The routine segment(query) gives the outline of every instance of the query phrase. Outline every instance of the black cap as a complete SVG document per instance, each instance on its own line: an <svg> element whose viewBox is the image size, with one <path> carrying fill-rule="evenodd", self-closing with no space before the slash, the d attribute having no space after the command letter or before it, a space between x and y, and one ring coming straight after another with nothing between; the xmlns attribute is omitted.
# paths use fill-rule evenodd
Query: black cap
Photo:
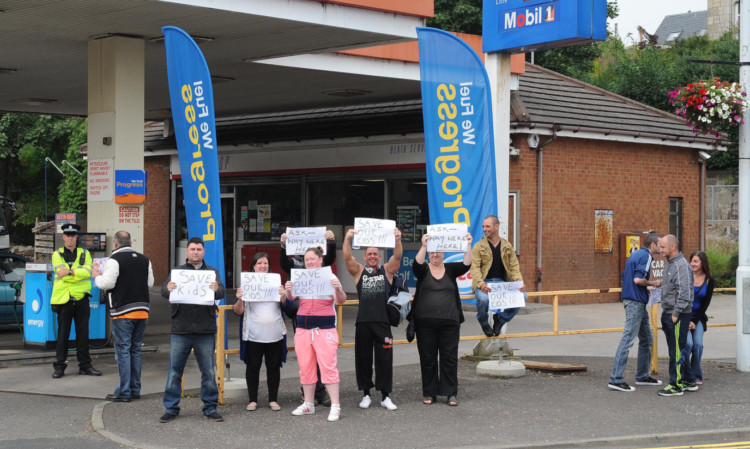
<svg viewBox="0 0 750 449"><path fill-rule="evenodd" d="M66 223L61 226L62 231L64 234L73 235L77 235L81 228L80 226L74 223Z"/></svg>

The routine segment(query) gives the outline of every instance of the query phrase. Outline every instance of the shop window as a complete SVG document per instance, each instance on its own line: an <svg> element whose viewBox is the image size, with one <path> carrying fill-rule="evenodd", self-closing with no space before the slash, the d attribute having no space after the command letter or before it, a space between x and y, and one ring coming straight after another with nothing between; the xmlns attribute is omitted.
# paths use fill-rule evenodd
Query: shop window
<svg viewBox="0 0 750 449"><path fill-rule="evenodd" d="M669 197L669 233L676 236L676 237L680 243L680 250L682 247L683 212L683 199L678 197Z"/></svg>
<svg viewBox="0 0 750 449"><path fill-rule="evenodd" d="M236 186L236 196L235 211L238 225L237 234L237 241L278 241L281 234L285 232L287 227L296 227L303 226L301 215L301 190L299 182L283 183Z"/></svg>
<svg viewBox="0 0 750 449"><path fill-rule="evenodd" d="M413 178L411 179L394 179L389 182L389 195L390 202L389 217L397 221L397 227L402 231L402 241L407 242L419 242L429 222L427 186L425 178Z"/></svg>
<svg viewBox="0 0 750 449"><path fill-rule="evenodd" d="M344 237L338 233L353 225L355 217L362 217L383 218L385 201L384 194L384 179L361 180L361 178L357 180L338 180L316 181L308 183L309 197L309 226L329 226L337 235L337 241Z"/></svg>

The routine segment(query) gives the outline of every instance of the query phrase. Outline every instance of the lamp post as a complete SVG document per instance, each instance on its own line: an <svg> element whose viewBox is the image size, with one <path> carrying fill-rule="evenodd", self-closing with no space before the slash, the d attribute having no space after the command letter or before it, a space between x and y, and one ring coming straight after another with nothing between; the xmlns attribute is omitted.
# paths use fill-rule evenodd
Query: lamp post
<svg viewBox="0 0 750 449"><path fill-rule="evenodd" d="M47 164L48 163L52 164L59 173L64 177L66 176L64 172L47 156L45 159L44 171L45 179L45 222L48 222L47 199L48 197ZM63 161L64 164L67 161Z"/></svg>

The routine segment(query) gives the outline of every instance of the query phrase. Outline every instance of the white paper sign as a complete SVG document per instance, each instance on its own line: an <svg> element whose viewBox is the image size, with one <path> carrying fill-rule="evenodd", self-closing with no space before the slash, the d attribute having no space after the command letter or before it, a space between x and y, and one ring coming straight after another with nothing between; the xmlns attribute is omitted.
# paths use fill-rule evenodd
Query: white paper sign
<svg viewBox="0 0 750 449"><path fill-rule="evenodd" d="M657 287L650 290L650 294L649 299L647 306L651 306L658 303L661 303L662 295L661 296L662 291L660 287Z"/></svg>
<svg viewBox="0 0 750 449"><path fill-rule="evenodd" d="M468 228L466 224L462 223L446 223L448 224L431 225L427 226L427 233L430 237L427 241L427 252L466 252L468 248L467 236Z"/></svg>
<svg viewBox="0 0 750 449"><path fill-rule="evenodd" d="M281 275L274 273L242 272L241 277L242 301L255 302L279 301L280 297L279 292L279 288L281 285Z"/></svg>
<svg viewBox="0 0 750 449"><path fill-rule="evenodd" d="M486 283L491 290L488 294L489 298L489 309L494 310L510 308L525 307L524 293L519 290L523 285L523 281L515 281L517 282L494 283Z"/></svg>
<svg viewBox="0 0 750 449"><path fill-rule="evenodd" d="M205 305L214 305L214 300L215 292L209 288L209 285L216 280L216 273L212 270L183 270L175 269L171 271L170 281L177 283L177 287L170 292L169 303Z"/></svg>
<svg viewBox="0 0 750 449"><path fill-rule="evenodd" d="M293 297L313 297L332 296L335 292L331 282L333 275L332 271L330 267L324 267L315 269L291 269L291 280L293 284L292 293Z"/></svg>
<svg viewBox="0 0 750 449"><path fill-rule="evenodd" d="M105 264L109 259L109 257L105 257L103 258L93 258L92 263L93 261L93 268L97 270L101 273L104 273Z"/></svg>
<svg viewBox="0 0 750 449"><path fill-rule="evenodd" d="M287 238L286 243L286 252L288 256L295 255L303 255L310 248L321 247L325 256L327 249L327 242L325 238L326 227L308 227L286 228L286 229Z"/></svg>
<svg viewBox="0 0 750 449"><path fill-rule="evenodd" d="M395 221L369 218L355 218L354 225L355 232L352 244L356 248L363 247L395 248L395 239L394 230L396 226Z"/></svg>

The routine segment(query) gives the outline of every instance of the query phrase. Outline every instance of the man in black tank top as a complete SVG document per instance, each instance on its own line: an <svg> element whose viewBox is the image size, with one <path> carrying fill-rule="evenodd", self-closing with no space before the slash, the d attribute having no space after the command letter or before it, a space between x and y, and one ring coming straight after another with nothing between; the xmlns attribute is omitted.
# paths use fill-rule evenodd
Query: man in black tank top
<svg viewBox="0 0 750 449"><path fill-rule="evenodd" d="M396 411L397 407L391 400L389 396L392 388L393 339L386 307L393 277L399 268L402 254L401 232L394 227L395 245L393 254L385 265L379 265L381 258L380 250L376 247L366 247L364 258L366 266L356 261L352 253L352 241L355 231L352 229L347 232L342 248L348 271L352 276L357 288L359 304L355 333L355 367L358 389L363 391L363 397L359 405L363 409L371 406L370 390L374 387L382 393L381 407ZM373 352L375 365L375 383L372 382L373 366Z"/></svg>

